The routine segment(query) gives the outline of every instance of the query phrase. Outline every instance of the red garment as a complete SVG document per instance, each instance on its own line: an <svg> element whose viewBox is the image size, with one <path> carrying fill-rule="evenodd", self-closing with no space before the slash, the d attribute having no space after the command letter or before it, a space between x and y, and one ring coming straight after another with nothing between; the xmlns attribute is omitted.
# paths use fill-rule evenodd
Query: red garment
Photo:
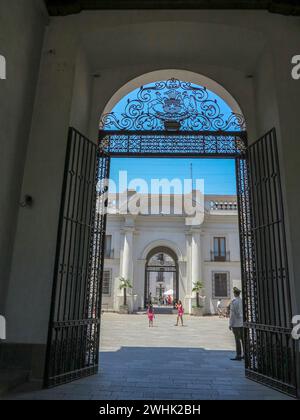
<svg viewBox="0 0 300 420"><path fill-rule="evenodd" d="M153 312L148 311L150 310L148 309L147 313L149 321L153 321L154 317L154 312L152 311Z"/></svg>
<svg viewBox="0 0 300 420"><path fill-rule="evenodd" d="M178 305L177 310L178 308L178 316L181 317L183 316L184 312L183 306L182 305Z"/></svg>

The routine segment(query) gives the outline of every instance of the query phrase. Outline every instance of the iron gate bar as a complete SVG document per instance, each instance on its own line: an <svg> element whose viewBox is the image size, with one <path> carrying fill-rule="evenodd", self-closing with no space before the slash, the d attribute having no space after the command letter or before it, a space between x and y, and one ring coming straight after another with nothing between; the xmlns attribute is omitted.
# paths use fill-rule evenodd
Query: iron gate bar
<svg viewBox="0 0 300 420"><path fill-rule="evenodd" d="M104 207L108 201L103 201L104 193L100 188L98 192L96 186L108 177L109 167L109 157L99 153L98 145L90 141L74 129L70 127L66 155L66 160L62 192L54 275L46 361L45 378L44 382L46 387L51 387L77 379L97 372L98 368L100 314L98 297L100 288L100 277L103 266L103 259L100 252L101 246L95 247L95 241L101 241L105 232L106 212L96 211L96 205Z"/></svg>
<svg viewBox="0 0 300 420"><path fill-rule="evenodd" d="M247 156L249 180L245 183L240 177L238 181L239 203L244 210L240 211L241 226L248 226L248 230L242 228L241 241L243 287L245 306L246 366L246 377L272 387L293 396L297 396L296 359L296 343L291 337L292 325L292 297L290 291L282 195L276 137L274 129L249 146ZM248 215L246 210L245 201L249 202ZM253 258L246 260L251 254ZM244 250L249 256L243 254Z"/></svg>

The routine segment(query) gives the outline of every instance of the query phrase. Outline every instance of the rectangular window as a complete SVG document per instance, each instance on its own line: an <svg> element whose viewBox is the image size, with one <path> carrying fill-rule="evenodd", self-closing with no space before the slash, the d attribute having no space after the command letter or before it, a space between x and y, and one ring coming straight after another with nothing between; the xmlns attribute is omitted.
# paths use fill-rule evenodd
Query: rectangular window
<svg viewBox="0 0 300 420"><path fill-rule="evenodd" d="M213 276L213 297L216 298L227 298L230 296L229 283L229 277L228 273L224 272L222 273L214 273Z"/></svg>
<svg viewBox="0 0 300 420"><path fill-rule="evenodd" d="M105 258L111 258L112 256L112 235L106 235L105 242Z"/></svg>
<svg viewBox="0 0 300 420"><path fill-rule="evenodd" d="M112 275L111 270L105 270L103 274L103 275L102 294L106 296L110 296L111 292L111 281Z"/></svg>
<svg viewBox="0 0 300 420"><path fill-rule="evenodd" d="M226 238L224 237L215 237L214 240L214 261L226 261Z"/></svg>

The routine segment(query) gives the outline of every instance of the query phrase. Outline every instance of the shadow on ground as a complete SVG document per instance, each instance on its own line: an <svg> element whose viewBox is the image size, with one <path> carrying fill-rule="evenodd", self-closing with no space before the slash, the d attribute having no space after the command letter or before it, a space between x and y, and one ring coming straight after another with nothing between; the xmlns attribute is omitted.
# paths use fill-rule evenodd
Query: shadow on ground
<svg viewBox="0 0 300 420"><path fill-rule="evenodd" d="M8 399L45 400L197 400L240 400L289 399L284 395L245 378L243 362L234 362L229 359L235 355L232 351L218 350L208 350L203 348L151 347L122 347L113 351L105 351L100 353L100 371L97 375L87 378L49 390L34 390L28 386L10 395Z"/></svg>

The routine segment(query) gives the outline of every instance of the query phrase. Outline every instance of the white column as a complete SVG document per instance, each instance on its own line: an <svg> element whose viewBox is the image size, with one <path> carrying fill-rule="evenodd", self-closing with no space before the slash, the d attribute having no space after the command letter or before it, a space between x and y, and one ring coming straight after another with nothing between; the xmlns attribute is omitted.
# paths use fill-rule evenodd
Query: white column
<svg viewBox="0 0 300 420"><path fill-rule="evenodd" d="M191 289L193 289L195 283L199 281L203 281L202 276L202 264L201 241L201 234L199 229L193 229L192 231L191 242ZM194 295L195 294L191 293L192 298L190 301L190 311L192 311L192 307L195 299L194 300Z"/></svg>
<svg viewBox="0 0 300 420"><path fill-rule="evenodd" d="M201 267L202 269L201 258L201 242L200 231L198 230L193 230L192 232L192 236L191 251L192 257L191 274L192 286L198 281L202 281L202 272Z"/></svg>
<svg viewBox="0 0 300 420"><path fill-rule="evenodd" d="M120 269L120 276L129 280L134 288L133 267L133 248L134 242L133 238L134 234L134 227L125 226L122 232L124 236L122 254ZM132 312L134 308L134 303L133 299L134 295L134 289L130 290L127 290L127 302L129 307L129 311ZM122 293L119 289L118 298L118 307L122 305L123 299L123 290Z"/></svg>
<svg viewBox="0 0 300 420"><path fill-rule="evenodd" d="M124 233L123 254L122 263L122 267L121 276L125 278L125 279L129 279L132 283L133 279L133 233L134 233L132 228L125 228Z"/></svg>

